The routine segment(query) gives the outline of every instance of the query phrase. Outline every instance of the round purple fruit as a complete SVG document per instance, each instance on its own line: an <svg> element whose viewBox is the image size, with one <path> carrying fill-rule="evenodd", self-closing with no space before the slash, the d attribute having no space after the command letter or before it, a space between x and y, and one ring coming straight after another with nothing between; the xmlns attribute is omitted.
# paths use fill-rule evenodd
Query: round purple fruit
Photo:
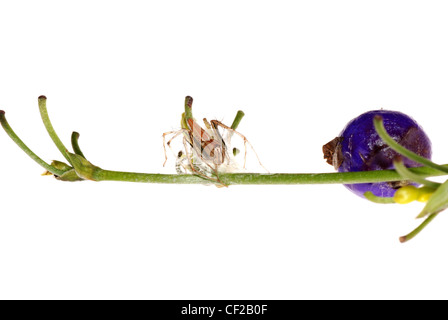
<svg viewBox="0 0 448 320"><path fill-rule="evenodd" d="M423 157L431 159L431 143L428 137L418 123L410 117L400 112L384 110L376 110L367 112L350 121L343 130L338 137L323 146L324 158L340 172L351 172L393 169L393 160L397 155L378 135L374 127L373 120L376 115L380 115L383 119L385 128L390 136L401 145ZM403 181L389 182L372 183L352 184L344 185L350 190L363 198L365 192L370 191L375 195L381 197L392 197L398 188L411 183ZM404 157L403 162L408 167L414 167L419 166L419 164Z"/></svg>

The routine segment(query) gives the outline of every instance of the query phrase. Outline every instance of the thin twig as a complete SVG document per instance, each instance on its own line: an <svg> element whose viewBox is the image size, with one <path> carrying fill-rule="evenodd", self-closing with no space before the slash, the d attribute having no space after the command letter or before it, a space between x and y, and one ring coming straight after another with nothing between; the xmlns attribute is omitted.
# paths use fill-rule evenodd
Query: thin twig
<svg viewBox="0 0 448 320"><path fill-rule="evenodd" d="M38 99L38 103L41 116L42 119L45 127L48 133L55 144L61 153L66 159L71 165L71 160L66 151L67 149L59 138L54 129L49 118L46 106L46 102L47 98L44 96L40 96Z"/></svg>
<svg viewBox="0 0 448 320"><path fill-rule="evenodd" d="M44 161L39 157L30 149L26 145L15 133L7 121L5 116L5 112L2 110L0 110L0 121L2 126L5 131L10 137L24 152L45 169L53 174L58 176L62 175L65 171L56 168L50 165Z"/></svg>

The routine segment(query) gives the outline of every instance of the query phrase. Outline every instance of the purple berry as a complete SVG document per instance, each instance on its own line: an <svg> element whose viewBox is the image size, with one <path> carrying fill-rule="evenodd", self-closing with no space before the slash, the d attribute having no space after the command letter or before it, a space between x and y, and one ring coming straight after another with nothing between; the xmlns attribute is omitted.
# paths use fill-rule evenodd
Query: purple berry
<svg viewBox="0 0 448 320"><path fill-rule="evenodd" d="M350 172L393 169L393 160L397 153L387 146L381 138L377 134L373 124L373 120L376 115L382 116L386 130L391 137L403 146L423 157L431 159L431 142L425 133L415 120L408 116L400 112L383 110L376 110L362 114L348 123L338 137L323 146L324 158L340 172ZM376 196L385 197L392 197L398 188L410 184L401 180L400 182L388 182L374 183L352 184L344 185L350 190L363 198L365 192L370 191ZM408 167L415 167L420 165L406 158L402 158L404 163Z"/></svg>

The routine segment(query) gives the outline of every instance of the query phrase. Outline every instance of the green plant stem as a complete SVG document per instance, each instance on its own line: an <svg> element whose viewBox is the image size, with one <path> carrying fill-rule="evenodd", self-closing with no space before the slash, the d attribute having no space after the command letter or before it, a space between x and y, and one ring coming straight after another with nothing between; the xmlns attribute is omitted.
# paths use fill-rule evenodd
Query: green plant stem
<svg viewBox="0 0 448 320"><path fill-rule="evenodd" d="M272 174L244 173L220 174L220 179L224 185L282 185L305 184L345 184L368 183L392 181L399 181L403 178L394 170L380 170L378 171L350 172L341 173L337 172L331 173L299 173L295 174L283 173ZM96 181L121 181L151 183L184 184L209 184L213 182L194 175L186 174L181 175L177 174L154 174L113 171L100 169L96 171L91 178ZM426 167L410 168L410 170L414 173L424 177L445 175L438 170Z"/></svg>
<svg viewBox="0 0 448 320"><path fill-rule="evenodd" d="M232 124L230 128L235 131L238 127L241 121L244 116L245 115L243 111L239 110L236 115ZM229 131L228 133L227 140L230 141L233 136L234 131ZM239 152L240 151L236 148L234 148L233 153L235 157Z"/></svg>
<svg viewBox="0 0 448 320"><path fill-rule="evenodd" d="M395 202L393 197L380 197L376 196L370 191L364 193L365 198L370 201L375 203L384 204L394 204Z"/></svg>
<svg viewBox="0 0 448 320"><path fill-rule="evenodd" d="M374 117L374 126L378 134L384 141L388 146L400 154L414 161L423 165L443 172L448 173L448 168L437 164L426 158L422 157L415 153L409 150L402 146L393 139L387 132L384 126L383 120L381 116L378 115Z"/></svg>
<svg viewBox="0 0 448 320"><path fill-rule="evenodd" d="M54 129L49 118L46 106L46 102L47 98L44 96L40 96L38 99L38 103L41 116L42 119L45 127L48 133L55 144L61 153L71 165L71 161L69 156L68 156L66 151L67 149L59 138Z"/></svg>
<svg viewBox="0 0 448 320"><path fill-rule="evenodd" d="M29 156L37 163L45 169L53 174L58 176L62 175L65 171L57 169L44 161L39 157L25 145L21 139L17 136L10 126L6 119L4 111L0 110L0 121L2 126L5 131L14 142Z"/></svg>
<svg viewBox="0 0 448 320"><path fill-rule="evenodd" d="M441 184L436 182L430 181L412 172L405 166L401 160L394 160L394 166L396 171L406 180L410 180L419 184L429 187L433 189L437 189Z"/></svg>
<svg viewBox="0 0 448 320"><path fill-rule="evenodd" d="M418 226L418 227L411 232L405 236L400 237L399 240L402 244L403 243L410 240L420 233L438 214L439 213L435 213L430 215Z"/></svg>
<svg viewBox="0 0 448 320"><path fill-rule="evenodd" d="M78 141L80 134L77 132L72 132L71 138L71 142L74 153L83 157L84 158L86 158L82 152L79 146Z"/></svg>
<svg viewBox="0 0 448 320"><path fill-rule="evenodd" d="M231 126L231 129L236 130L245 114L244 113L243 111L239 110L237 113Z"/></svg>

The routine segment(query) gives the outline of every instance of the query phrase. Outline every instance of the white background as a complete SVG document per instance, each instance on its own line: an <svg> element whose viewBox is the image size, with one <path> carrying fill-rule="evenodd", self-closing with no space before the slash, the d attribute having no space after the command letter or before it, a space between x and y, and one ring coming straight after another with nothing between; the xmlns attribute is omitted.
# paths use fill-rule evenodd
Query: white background
<svg viewBox="0 0 448 320"><path fill-rule="evenodd" d="M333 172L322 158L321 146L336 136L348 121L364 111L381 108L398 110L413 116L433 139L433 161L447 163L445 110L448 105L448 6L445 1L387 1L17 1L0 4L0 105L17 134L44 160L63 159L44 130L37 108L37 96L48 96L48 108L54 127L67 147L72 130L81 132L80 144L89 161L105 169L160 173L174 173L173 159L163 168L162 132L178 128L185 95L193 95L196 118L220 119L229 125L238 108L247 113L239 129L247 136L270 172ZM67 183L39 175L44 170L27 157L4 133L0 131L0 299L314 299L447 298L447 217L443 213L413 241L401 245L397 238L415 228L421 204L380 206L367 202L338 185L300 186L233 186L226 188L196 185L159 185L116 182L87 182Z"/></svg>

